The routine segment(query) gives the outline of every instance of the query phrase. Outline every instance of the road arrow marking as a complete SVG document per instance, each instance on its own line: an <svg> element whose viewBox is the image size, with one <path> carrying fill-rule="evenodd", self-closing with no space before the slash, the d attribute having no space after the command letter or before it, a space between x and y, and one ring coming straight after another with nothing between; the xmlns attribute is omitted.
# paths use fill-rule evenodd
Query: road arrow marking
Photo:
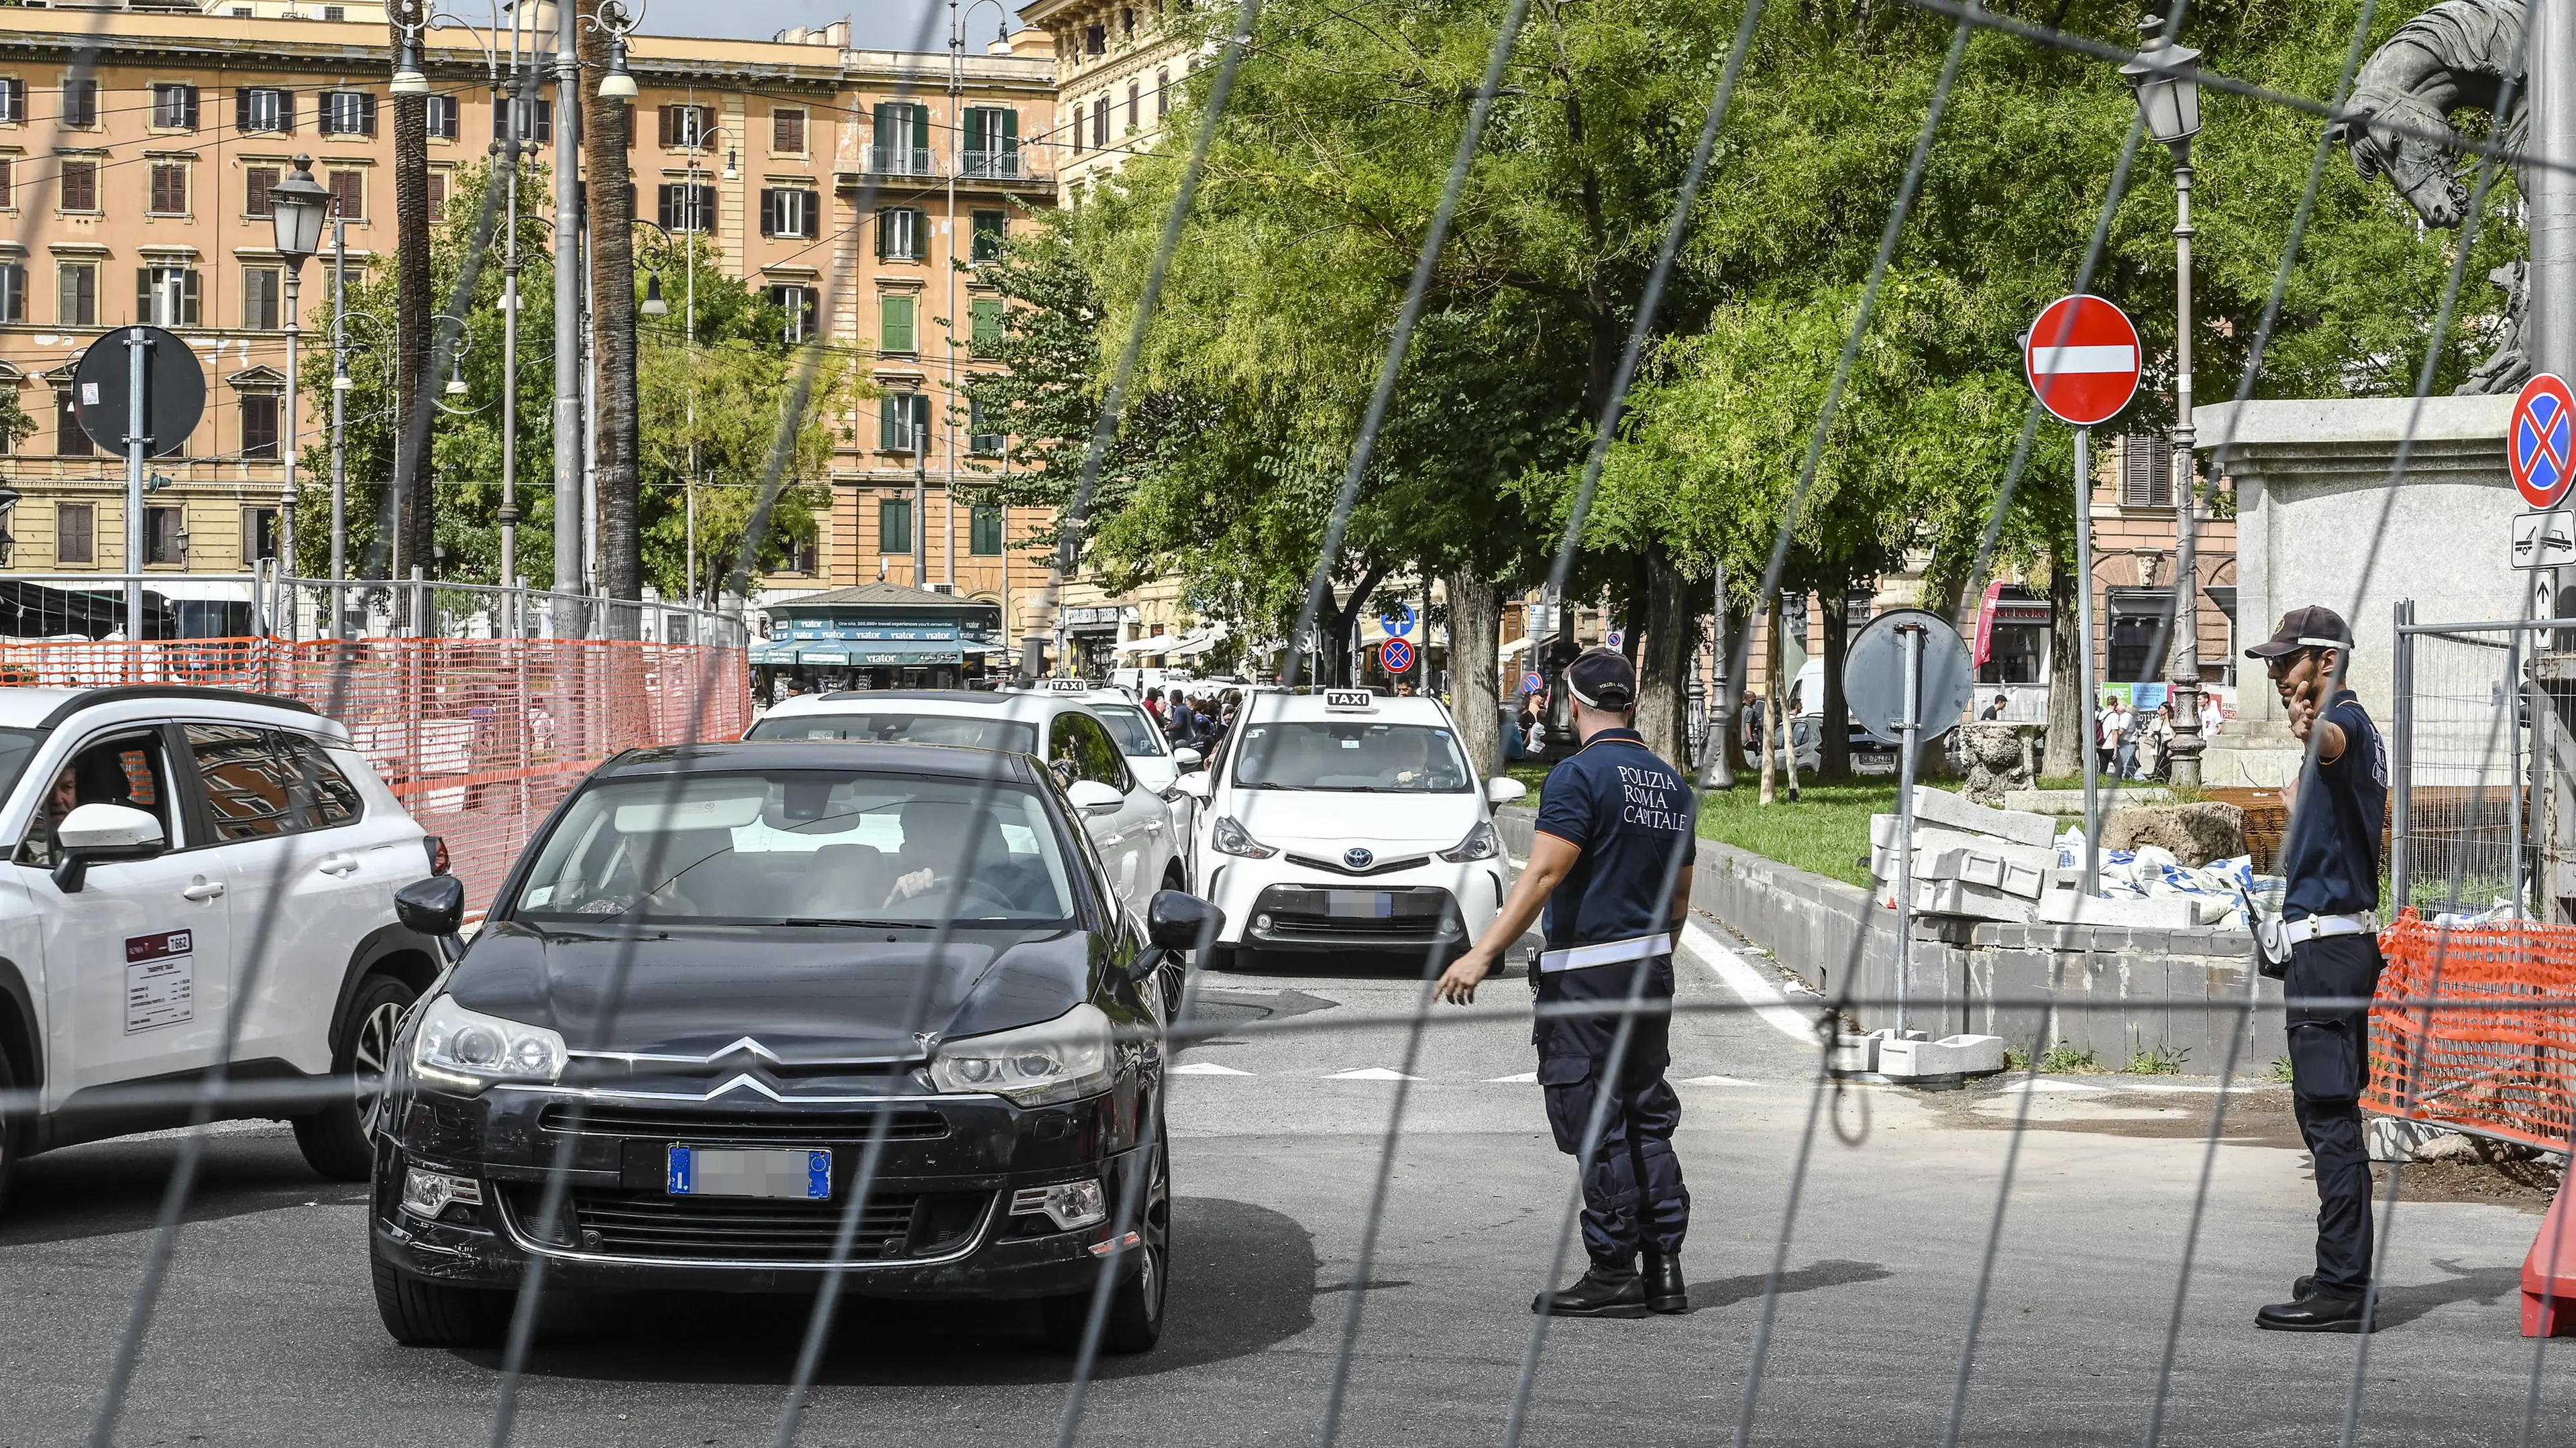
<svg viewBox="0 0 2576 1448"><path fill-rule="evenodd" d="M1328 1075L1322 1079L1376 1081L1418 1081L1425 1078L1405 1074L1383 1067L1369 1067Z"/></svg>
<svg viewBox="0 0 2576 1448"><path fill-rule="evenodd" d="M1173 1068L1172 1074L1179 1075L1229 1076L1249 1076L1253 1073L1211 1062L1200 1061L1184 1064Z"/></svg>

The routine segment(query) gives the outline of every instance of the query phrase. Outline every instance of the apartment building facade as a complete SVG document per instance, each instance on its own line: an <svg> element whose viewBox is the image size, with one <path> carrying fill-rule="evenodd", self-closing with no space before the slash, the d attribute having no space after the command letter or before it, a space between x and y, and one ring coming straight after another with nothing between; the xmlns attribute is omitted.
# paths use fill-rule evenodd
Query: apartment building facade
<svg viewBox="0 0 2576 1448"><path fill-rule="evenodd" d="M285 451L319 435L329 395L304 392L288 437L285 283L265 194L301 154L340 204L354 269L387 265L393 253L391 51L378 8L374 24L219 3L207 14L25 10L0 40L0 381L37 425L0 464L13 492L6 566L15 571L123 571L123 468L94 449L72 418L71 366L99 335L136 320L172 328L206 364L206 414L180 455L154 460L142 565L146 570L230 572L274 554ZM1052 201L1052 63L1041 55L968 55L952 90L948 58L850 50L842 25L765 42L637 36L629 60L639 87L627 178L639 218L670 233L705 232L716 266L786 309L791 337L817 328L884 392L837 418L830 515L819 542L762 582L764 596L879 580L927 584L1005 604L1042 581L1012 546L1043 526L1039 512L1006 518L971 501L1000 440L971 416L956 385L977 368L972 333L1000 326L999 299L974 273L1006 235ZM557 116L550 85L521 110L496 100L493 62L480 37L443 27L429 35L431 209L513 124L551 161ZM328 342L328 270L304 267L300 310L305 354ZM926 531L927 566L914 577L914 528ZM917 470L929 493L917 519L909 487ZM663 277L675 313L684 279ZM521 365L548 366L533 345Z"/></svg>

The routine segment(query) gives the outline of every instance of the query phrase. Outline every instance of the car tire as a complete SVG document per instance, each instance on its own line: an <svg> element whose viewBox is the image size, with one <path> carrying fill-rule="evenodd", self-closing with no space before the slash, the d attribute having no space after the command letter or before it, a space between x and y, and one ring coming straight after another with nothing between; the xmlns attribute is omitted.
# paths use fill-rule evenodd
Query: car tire
<svg viewBox="0 0 2576 1448"><path fill-rule="evenodd" d="M463 1348L490 1346L500 1342L515 1304L515 1292L426 1281L406 1275L383 1260L370 1260L374 1292L383 1326L399 1344L421 1347Z"/></svg>
<svg viewBox="0 0 2576 1448"><path fill-rule="evenodd" d="M401 1016L418 997L405 981L377 973L362 980L350 1002L338 1039L333 1042L333 1074L356 1077L348 1097L317 1113L292 1120L298 1146L310 1167L328 1178L352 1182L368 1180L372 1165L374 1116Z"/></svg>
<svg viewBox="0 0 2576 1448"><path fill-rule="evenodd" d="M16 1153L14 1142L17 1123L7 1104L9 1094L15 1090L18 1080L15 1064L5 1045L0 1045L0 1210L5 1210Z"/></svg>
<svg viewBox="0 0 2576 1448"><path fill-rule="evenodd" d="M1143 1207L1143 1239L1138 1250L1139 1268L1112 1289L1100 1344L1102 1354L1131 1355L1149 1351L1159 1342L1167 1305L1171 1238L1167 1147L1158 1143L1155 1154L1155 1177ZM1081 1292L1042 1300L1042 1316L1048 1344L1061 1351L1078 1354L1092 1303L1092 1292Z"/></svg>

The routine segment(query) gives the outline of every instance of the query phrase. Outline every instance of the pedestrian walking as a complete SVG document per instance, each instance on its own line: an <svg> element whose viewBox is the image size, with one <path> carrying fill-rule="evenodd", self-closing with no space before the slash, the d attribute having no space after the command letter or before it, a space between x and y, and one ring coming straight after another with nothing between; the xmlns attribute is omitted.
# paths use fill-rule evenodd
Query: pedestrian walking
<svg viewBox="0 0 2576 1448"><path fill-rule="evenodd" d="M2107 773L2114 768L2117 739L2112 726L2119 706L2116 696L2107 692L2102 697L2100 708L2094 714L2093 725L2094 741L2099 771Z"/></svg>
<svg viewBox="0 0 2576 1448"><path fill-rule="evenodd" d="M1558 1149L1577 1158L1583 1199L1581 1230L1590 1265L1574 1286L1539 1293L1531 1310L1548 1315L1629 1318L1688 1310L1679 1254L1689 1222L1689 1198L1671 1142L1679 1120L1680 1100L1668 1081L1672 957L1688 905L1693 844L1693 794L1680 772L1650 751L1630 723L1637 696L1636 669L1620 653L1596 647L1565 671L1580 748L1548 774L1528 860L1492 925L1437 983L1440 998L1463 1005L1545 907L1545 944L1535 974L1538 1003L1644 1004L1621 1051L1620 1014L1541 1016L1533 1031L1548 1120ZM1587 1160L1584 1139L1598 1117L1599 1129Z"/></svg>
<svg viewBox="0 0 2576 1448"><path fill-rule="evenodd" d="M2008 694L1998 693L1990 704L1980 715L1980 721L1997 721L2001 720L2009 704Z"/></svg>
<svg viewBox="0 0 2576 1448"><path fill-rule="evenodd" d="M2112 742L2114 778L2126 780L2134 771L2138 745L2138 727L2136 717L2126 699L2115 699L2114 713L2106 730Z"/></svg>
<svg viewBox="0 0 2576 1448"><path fill-rule="evenodd" d="M2380 834L2388 793L2387 759L2381 735L2343 679L2352 637L2338 613L2313 605L2290 612L2270 639L2246 651L2264 662L2295 736L2308 751L2281 858L2286 882L2281 920L2261 923L2263 970L2283 978L2295 1117L2310 1153L2319 1206L2315 1272L2294 1282L2290 1301L2261 1307L2256 1326L2281 1331L2347 1332L2364 1330L2363 1309L2373 1269L2372 1182L2358 1100L2368 1083L2368 999L2374 994L2382 962L2376 941Z"/></svg>

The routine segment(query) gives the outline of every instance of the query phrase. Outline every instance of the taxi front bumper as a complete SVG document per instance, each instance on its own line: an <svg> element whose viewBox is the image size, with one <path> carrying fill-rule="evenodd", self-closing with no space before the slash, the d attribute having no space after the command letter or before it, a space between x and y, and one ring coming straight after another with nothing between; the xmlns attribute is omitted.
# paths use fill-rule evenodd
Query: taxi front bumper
<svg viewBox="0 0 2576 1448"><path fill-rule="evenodd" d="M1279 951L1416 950L1438 948L1450 956L1461 953L1483 934L1497 914L1506 887L1503 858L1454 864L1435 858L1422 866L1368 874L1341 872L1296 859L1293 851L1269 859L1226 859L1211 872L1206 893L1225 913L1220 943Z"/></svg>

